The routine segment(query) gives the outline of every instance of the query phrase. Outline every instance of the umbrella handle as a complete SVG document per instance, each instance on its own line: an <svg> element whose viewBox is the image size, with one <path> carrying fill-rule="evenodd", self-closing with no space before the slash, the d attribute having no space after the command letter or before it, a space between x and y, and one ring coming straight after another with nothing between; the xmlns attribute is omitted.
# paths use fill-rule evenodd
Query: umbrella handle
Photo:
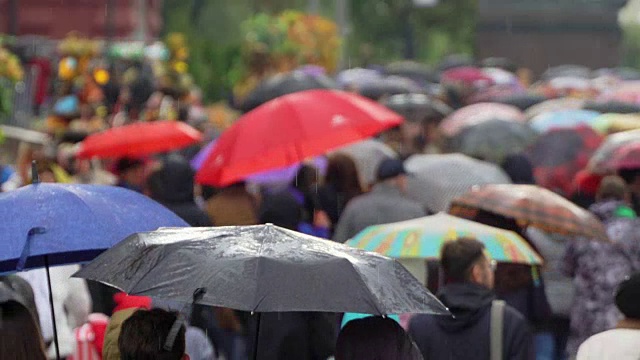
<svg viewBox="0 0 640 360"><path fill-rule="evenodd" d="M39 175L37 169L37 161L35 160L33 160L31 164L32 180L32 184L36 184L40 183Z"/></svg>
<svg viewBox="0 0 640 360"><path fill-rule="evenodd" d="M46 270L47 282L49 293L49 301L51 309L51 315L53 328L54 338L54 346L56 354L56 359L61 360L60 355L58 335L56 321L52 289L50 273L50 268L49 264L48 255L44 255L44 261Z"/></svg>
<svg viewBox="0 0 640 360"><path fill-rule="evenodd" d="M259 334L261 322L261 313L259 312L257 313L256 314L257 325L256 329L255 342L254 348L255 346L253 360L257 360L258 359L259 341Z"/></svg>

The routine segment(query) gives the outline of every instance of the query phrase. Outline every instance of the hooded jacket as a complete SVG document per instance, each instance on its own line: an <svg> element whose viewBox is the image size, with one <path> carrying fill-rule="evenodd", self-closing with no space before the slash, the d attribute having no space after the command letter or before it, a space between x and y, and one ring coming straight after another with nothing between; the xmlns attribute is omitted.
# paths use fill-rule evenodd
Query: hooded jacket
<svg viewBox="0 0 640 360"><path fill-rule="evenodd" d="M171 156L163 161L161 168L153 172L150 176L147 182L151 198L159 202L172 211L192 226L212 226L211 222L207 214L198 207L194 199L194 172L189 163L180 156Z"/></svg>
<svg viewBox="0 0 640 360"><path fill-rule="evenodd" d="M482 286L470 283L454 283L444 287L438 295L443 304L449 308L453 316L418 315L411 320L408 331L426 359L435 360L490 360L490 330L491 304L495 297L492 291ZM523 316L510 306L506 306L504 311L503 336L503 353L504 359L513 360L522 360L533 359L532 336L528 325Z"/></svg>

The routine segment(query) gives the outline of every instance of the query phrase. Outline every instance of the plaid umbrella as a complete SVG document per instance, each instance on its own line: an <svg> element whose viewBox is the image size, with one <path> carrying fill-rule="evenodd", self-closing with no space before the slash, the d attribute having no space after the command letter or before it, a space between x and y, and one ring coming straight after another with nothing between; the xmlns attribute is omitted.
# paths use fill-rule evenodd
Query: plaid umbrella
<svg viewBox="0 0 640 360"><path fill-rule="evenodd" d="M461 108L454 112L442 121L440 125L440 129L443 134L448 137L452 137L465 128L474 125L491 120L498 119L523 122L525 121L524 115L518 108L509 105L494 103L478 103Z"/></svg>
<svg viewBox="0 0 640 360"><path fill-rule="evenodd" d="M640 130L629 131L623 132L608 136L606 139L594 153L588 163L588 170L597 174L605 174L613 171L614 170L611 166L610 160L615 152L622 147L629 144L640 143Z"/></svg>
<svg viewBox="0 0 640 360"><path fill-rule="evenodd" d="M573 129L558 129L552 130L540 136L534 144L526 151L534 167L534 174L538 185L563 194L569 194L572 189L572 180L578 172L586 166L591 156L602 142L601 136L588 127L584 126Z"/></svg>
<svg viewBox="0 0 640 360"><path fill-rule="evenodd" d="M464 236L469 236L477 239L483 243L493 259L500 262L538 265L542 264L542 259L522 237L515 232L493 227L444 213L406 221L380 225L371 226L362 231L345 244L353 247L382 254L394 258L413 258L438 259L440 255L440 249L445 242Z"/></svg>
<svg viewBox="0 0 640 360"><path fill-rule="evenodd" d="M605 240L608 239L603 225L595 216L555 193L534 185L487 185L475 188L458 198L453 200L449 213L464 218L472 219L482 210L513 219L522 227L532 226L548 232L574 236L583 236Z"/></svg>
<svg viewBox="0 0 640 360"><path fill-rule="evenodd" d="M409 196L417 201L432 212L447 211L451 200L465 193L474 186L488 184L508 184L512 182L507 174L499 167L493 164L477 160L461 154L442 154L438 155L415 155L409 158L405 163L407 170L414 175L409 178L407 191Z"/></svg>
<svg viewBox="0 0 640 360"><path fill-rule="evenodd" d="M492 120L469 127L465 129L449 141L450 150L459 152L473 157L478 158L498 164L501 164L505 157L509 155L519 153L526 149L535 139L537 135L527 124L520 123L502 120Z"/></svg>

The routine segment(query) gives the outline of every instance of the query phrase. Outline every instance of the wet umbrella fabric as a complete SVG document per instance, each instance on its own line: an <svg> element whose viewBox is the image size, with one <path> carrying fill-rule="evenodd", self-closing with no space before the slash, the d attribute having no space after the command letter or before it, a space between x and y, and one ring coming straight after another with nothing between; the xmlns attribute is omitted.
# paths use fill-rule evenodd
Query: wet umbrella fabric
<svg viewBox="0 0 640 360"><path fill-rule="evenodd" d="M185 222L163 206L136 192L117 187L90 185L75 185L42 183L23 187L13 191L0 194L0 216L4 219L0 225L0 241L3 245L3 250L0 256L0 272L9 272L45 266L45 259L51 265L73 264L89 261L127 236L136 232L153 230L163 226L188 226Z"/></svg>
<svg viewBox="0 0 640 360"><path fill-rule="evenodd" d="M449 149L469 156L498 164L501 164L505 157L522 152L534 141L537 136L536 132L526 124L516 122L501 120L492 120L466 128L449 141Z"/></svg>
<svg viewBox="0 0 640 360"><path fill-rule="evenodd" d="M409 196L417 201L432 212L446 211L449 207L451 201L467 192L474 186L488 184L510 184L511 181L506 173L499 167L493 164L477 160L461 154L445 154L443 155L414 155L405 162L405 167L412 175L409 179L407 192Z"/></svg>
<svg viewBox="0 0 640 360"><path fill-rule="evenodd" d="M587 167L589 171L598 174L605 174L614 170L610 161L614 153L621 147L631 144L640 144L640 130L633 130L610 135L606 139L594 153L590 159Z"/></svg>
<svg viewBox="0 0 640 360"><path fill-rule="evenodd" d="M337 85L332 79L322 75L310 75L301 71L295 71L293 72L276 75L260 83L245 99L238 108L244 112L248 112L269 101L284 95L290 94L306 90L317 89L337 89Z"/></svg>
<svg viewBox="0 0 640 360"><path fill-rule="evenodd" d="M198 304L225 307L244 311L263 312L308 311L333 312L355 312L381 315L404 313L422 313L447 314L446 308L403 267L392 259L268 224L254 226L180 229L165 229L133 235L97 258L73 276L102 282L114 286L128 293L184 302L191 302L190 296L198 287L206 290Z"/></svg>
<svg viewBox="0 0 640 360"><path fill-rule="evenodd" d="M529 121L532 128L541 133L545 132L552 129L563 128L574 128L583 125L594 126L596 119L600 116L599 112L587 110L564 110L560 111L550 112L538 115Z"/></svg>
<svg viewBox="0 0 640 360"><path fill-rule="evenodd" d="M311 90L283 96L269 102L242 117L218 138L216 146L196 175L198 183L216 186L226 186L253 174L294 164L310 157L321 155L342 146L366 139L383 131L401 124L403 120L401 116L379 104L355 94L340 91L324 90Z"/></svg>
<svg viewBox="0 0 640 360"><path fill-rule="evenodd" d="M546 189L533 185L484 185L473 189L465 194L453 200L449 212L453 215L473 220L480 210L514 219L520 227L532 226L551 233L556 233L571 236L581 236L609 241L604 226L594 215L572 203L561 196Z"/></svg>
<svg viewBox="0 0 640 360"><path fill-rule="evenodd" d="M494 103L478 103L461 108L454 112L442 121L440 125L440 129L445 136L450 137L456 135L465 128L474 125L491 120L497 119L511 121L522 122L526 121L524 115L518 108L509 105Z"/></svg>
<svg viewBox="0 0 640 360"><path fill-rule="evenodd" d="M570 194L573 189L573 180L576 174L585 167L593 154L602 142L603 138L589 127L584 126L574 129L555 129L541 135L527 151L529 157L534 167L534 174L538 185L563 194Z"/></svg>
<svg viewBox="0 0 640 360"><path fill-rule="evenodd" d="M396 94L382 101L383 105L400 114L404 117L407 122L414 122L419 123L426 119L436 118L441 119L453 112L453 109L438 99L434 99L424 94Z"/></svg>
<svg viewBox="0 0 640 360"><path fill-rule="evenodd" d="M556 99L547 100L532 106L527 109L525 113L527 118L531 119L539 115L544 113L568 110L572 110L581 109L585 106L586 100L574 98L558 98Z"/></svg>
<svg viewBox="0 0 640 360"><path fill-rule="evenodd" d="M533 106L541 103L547 100L546 96L531 94L524 93L520 94L505 96L503 96L493 99L494 102L503 103L501 104L511 105L516 107L523 111Z"/></svg>
<svg viewBox="0 0 640 360"><path fill-rule="evenodd" d="M400 76L390 76L382 78L378 81L367 82L361 85L357 89L358 93L365 97L374 100L378 100L385 96L389 96L399 94L418 93L422 90L414 81Z"/></svg>
<svg viewBox="0 0 640 360"><path fill-rule="evenodd" d="M640 113L640 105L627 103L623 102L614 101L604 102L588 101L584 106L584 110L590 110L602 113L629 114L636 113Z"/></svg>
<svg viewBox="0 0 640 360"><path fill-rule="evenodd" d="M380 141L372 139L367 139L335 150L336 153L342 153L351 157L355 163L362 181L364 181L364 185L373 185L377 180L377 169L379 165L384 159L393 158L398 158L398 154L390 147L384 143Z"/></svg>

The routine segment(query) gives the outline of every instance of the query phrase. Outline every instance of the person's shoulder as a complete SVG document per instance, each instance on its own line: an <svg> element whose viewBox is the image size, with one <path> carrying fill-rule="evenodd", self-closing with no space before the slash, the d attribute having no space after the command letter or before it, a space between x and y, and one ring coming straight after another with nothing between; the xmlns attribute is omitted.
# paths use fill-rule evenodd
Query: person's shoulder
<svg viewBox="0 0 640 360"><path fill-rule="evenodd" d="M509 324L511 326L519 328L521 327L529 330L529 324L527 320L518 310L511 306L507 304L505 307L504 312L505 325Z"/></svg>

